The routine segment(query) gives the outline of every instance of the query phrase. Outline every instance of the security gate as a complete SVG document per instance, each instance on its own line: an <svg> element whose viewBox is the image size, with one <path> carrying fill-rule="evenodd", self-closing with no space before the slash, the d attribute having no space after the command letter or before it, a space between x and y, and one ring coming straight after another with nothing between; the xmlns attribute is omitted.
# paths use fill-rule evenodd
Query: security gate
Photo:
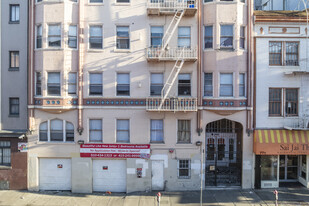
<svg viewBox="0 0 309 206"><path fill-rule="evenodd" d="M229 120L224 119L207 125L206 130L206 168L205 186L240 186L241 184L242 159L241 144L241 134L239 129L235 127L236 123ZM226 121L223 124L222 121ZM222 129L221 126L225 126Z"/></svg>

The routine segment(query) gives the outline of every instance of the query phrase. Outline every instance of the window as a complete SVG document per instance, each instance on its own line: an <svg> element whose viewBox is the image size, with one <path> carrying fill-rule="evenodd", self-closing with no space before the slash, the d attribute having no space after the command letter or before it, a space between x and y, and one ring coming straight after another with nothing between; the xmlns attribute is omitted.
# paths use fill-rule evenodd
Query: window
<svg viewBox="0 0 309 206"><path fill-rule="evenodd" d="M130 3L130 0L116 0L117 3Z"/></svg>
<svg viewBox="0 0 309 206"><path fill-rule="evenodd" d="M90 119L89 122L89 141L92 142L102 142L102 120L98 119Z"/></svg>
<svg viewBox="0 0 309 206"><path fill-rule="evenodd" d="M0 165L4 165L9 166L11 165L11 146L10 141L0 141Z"/></svg>
<svg viewBox="0 0 309 206"><path fill-rule="evenodd" d="M204 96L213 96L213 77L212 73L205 73L204 76Z"/></svg>
<svg viewBox="0 0 309 206"><path fill-rule="evenodd" d="M47 92L48 95L60 95L61 92L60 87L60 72L49 72L48 75Z"/></svg>
<svg viewBox="0 0 309 206"><path fill-rule="evenodd" d="M10 63L9 68L12 69L18 69L19 67L19 51L10 51Z"/></svg>
<svg viewBox="0 0 309 206"><path fill-rule="evenodd" d="M191 94L191 75L189 74L179 74L178 77L178 93L179 97L181 95L190 96Z"/></svg>
<svg viewBox="0 0 309 206"><path fill-rule="evenodd" d="M37 0L37 2L42 2L44 0Z"/></svg>
<svg viewBox="0 0 309 206"><path fill-rule="evenodd" d="M77 26L75 25L70 25L69 27L68 40L68 44L69 48L77 48Z"/></svg>
<svg viewBox="0 0 309 206"><path fill-rule="evenodd" d="M74 125L70 122L63 120L57 119L53 119L55 120L46 121L41 123L39 127L39 141L46 141L51 142L49 141L58 142L73 142L74 140Z"/></svg>
<svg viewBox="0 0 309 206"><path fill-rule="evenodd" d="M76 95L77 81L76 82L77 78L77 73L73 72L70 72L68 78L69 76L68 83L68 94L75 95Z"/></svg>
<svg viewBox="0 0 309 206"><path fill-rule="evenodd" d="M221 31L220 44L220 48L232 48L233 46L233 25L221 25Z"/></svg>
<svg viewBox="0 0 309 206"><path fill-rule="evenodd" d="M240 73L239 76L239 96L244 97L245 95L245 75L244 73Z"/></svg>
<svg viewBox="0 0 309 206"><path fill-rule="evenodd" d="M161 92L163 88L163 74L161 73L155 73L151 74L151 80L150 91L150 95L154 96L158 96L161 95Z"/></svg>
<svg viewBox="0 0 309 206"><path fill-rule="evenodd" d="M117 122L117 142L130 142L130 139L129 120L122 120L118 119Z"/></svg>
<svg viewBox="0 0 309 206"><path fill-rule="evenodd" d="M178 47L182 47L189 48L191 47L191 28L189 27L178 27Z"/></svg>
<svg viewBox="0 0 309 206"><path fill-rule="evenodd" d="M88 74L90 75L90 80L89 95L103 95L103 90L102 86L103 88L102 79L102 73L92 73Z"/></svg>
<svg viewBox="0 0 309 206"><path fill-rule="evenodd" d="M269 88L269 116L298 116L298 89L294 88ZM282 111L284 111L283 115Z"/></svg>
<svg viewBox="0 0 309 206"><path fill-rule="evenodd" d="M204 0L204 3L211 2L213 2L213 0Z"/></svg>
<svg viewBox="0 0 309 206"><path fill-rule="evenodd" d="M130 94L130 75L127 73L118 73L117 76L117 96L129 96Z"/></svg>
<svg viewBox="0 0 309 206"><path fill-rule="evenodd" d="M19 10L20 10L20 6L18 5L16 5L10 4L10 22L18 23L20 19Z"/></svg>
<svg viewBox="0 0 309 206"><path fill-rule="evenodd" d="M129 27L127 26L118 26L116 27L117 33L116 48L119 49L128 49L130 48L130 44ZM120 0L116 1L118 2Z"/></svg>
<svg viewBox="0 0 309 206"><path fill-rule="evenodd" d="M151 126L150 131L151 129L150 134L151 132L150 137L150 141L154 143L155 142L163 142L164 138L163 127L163 120L151 120L150 122Z"/></svg>
<svg viewBox="0 0 309 206"><path fill-rule="evenodd" d="M231 73L227 73L229 74L220 74L220 96L225 97L233 96L233 74Z"/></svg>
<svg viewBox="0 0 309 206"><path fill-rule="evenodd" d="M102 30L102 26L90 26L89 44L89 48L92 49L102 49L103 47L103 38L102 34L103 34Z"/></svg>
<svg viewBox="0 0 309 206"><path fill-rule="evenodd" d="M190 168L191 170L190 165L190 160L178 160L178 178L190 178L190 174L191 176L190 171L191 173Z"/></svg>
<svg viewBox="0 0 309 206"><path fill-rule="evenodd" d="M36 95L42 95L42 92L41 87L42 89L41 82L41 72L37 72L35 73L36 75L36 88L35 92L36 90Z"/></svg>
<svg viewBox="0 0 309 206"><path fill-rule="evenodd" d="M281 103L282 97L282 89L269 88L269 116L281 116L281 109L282 101Z"/></svg>
<svg viewBox="0 0 309 206"><path fill-rule="evenodd" d="M245 26L241 26L240 29L240 38L239 47L243 49L245 48Z"/></svg>
<svg viewBox="0 0 309 206"><path fill-rule="evenodd" d="M287 66L299 66L299 43L297 42L269 42L269 65L280 66L280 65Z"/></svg>
<svg viewBox="0 0 309 206"><path fill-rule="evenodd" d="M36 36L36 48L42 48L42 25L37 25Z"/></svg>
<svg viewBox="0 0 309 206"><path fill-rule="evenodd" d="M189 120L178 120L178 126L177 143L191 143L191 121Z"/></svg>
<svg viewBox="0 0 309 206"><path fill-rule="evenodd" d="M18 116L19 114L19 98L9 98L9 106L10 106L9 110L9 114L14 116Z"/></svg>
<svg viewBox="0 0 309 206"><path fill-rule="evenodd" d="M48 28L48 46L51 47L61 47L61 28L60 24L56 24L58 25L49 25Z"/></svg>
<svg viewBox="0 0 309 206"><path fill-rule="evenodd" d="M204 41L205 47L204 47L205 49L209 48L213 48L213 26L205 26L205 32Z"/></svg>
<svg viewBox="0 0 309 206"><path fill-rule="evenodd" d="M90 3L103 3L103 0L90 0Z"/></svg>
<svg viewBox="0 0 309 206"><path fill-rule="evenodd" d="M160 47L162 45L163 31L163 26L152 26L151 29L151 47Z"/></svg>

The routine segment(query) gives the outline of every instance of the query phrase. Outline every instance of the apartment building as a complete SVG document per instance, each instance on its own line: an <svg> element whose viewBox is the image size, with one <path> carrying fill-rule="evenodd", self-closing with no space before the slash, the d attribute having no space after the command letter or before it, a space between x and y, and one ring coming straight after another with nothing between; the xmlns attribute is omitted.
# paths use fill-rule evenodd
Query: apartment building
<svg viewBox="0 0 309 206"><path fill-rule="evenodd" d="M256 75L255 84L255 126L254 141L255 165L255 187L260 188L272 188L285 186L292 183L300 183L308 188L308 173L309 169L308 165L309 157L308 149L309 127L309 92L308 45L308 14L303 10L306 5L301 1L296 1L274 2L270 1L270 5L266 4L262 6L257 4L254 7L262 11L254 11L255 20L254 24L255 42L255 47L254 51L255 59L255 71Z"/></svg>
<svg viewBox="0 0 309 206"><path fill-rule="evenodd" d="M27 189L27 140L26 136L27 126L27 54L27 12L28 6L26 1L18 0L2 0L0 3L0 26L1 30L0 39L0 63L1 67L0 78L0 102L1 106L0 115L0 189Z"/></svg>
<svg viewBox="0 0 309 206"><path fill-rule="evenodd" d="M95 191L127 192L159 190L198 190L203 176L203 187L234 186L249 188L253 186L252 121L251 78L250 31L253 3L242 0L228 1L147 0L116 0L112 1L96 0L31 0L29 10L29 87L28 98L29 130L33 132L29 136L28 169L28 190L69 190L73 192L88 193ZM201 157L205 163L201 172Z"/></svg>

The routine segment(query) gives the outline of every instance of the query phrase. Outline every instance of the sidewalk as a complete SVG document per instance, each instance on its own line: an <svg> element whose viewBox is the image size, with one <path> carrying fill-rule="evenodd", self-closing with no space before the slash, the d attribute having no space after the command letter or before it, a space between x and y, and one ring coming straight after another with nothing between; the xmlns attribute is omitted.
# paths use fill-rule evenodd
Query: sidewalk
<svg viewBox="0 0 309 206"><path fill-rule="evenodd" d="M157 205L155 192L145 193L134 193L130 194L118 193L107 194L103 193L83 194L73 194L69 192L59 192L53 191L39 192L35 192L7 190L0 190L0 205L14 205L37 206L55 206L62 205L69 206L73 205L90 206L155 206ZM224 205L274 205L274 199L273 190L267 189L260 190L207 190L203 192L203 205L207 206ZM162 192L161 205L159 206L182 206L186 205L191 206L199 206L200 196L199 192ZM289 205L293 206L304 205L309 205L309 190L305 188L290 189L286 188L282 189L279 189L279 205Z"/></svg>

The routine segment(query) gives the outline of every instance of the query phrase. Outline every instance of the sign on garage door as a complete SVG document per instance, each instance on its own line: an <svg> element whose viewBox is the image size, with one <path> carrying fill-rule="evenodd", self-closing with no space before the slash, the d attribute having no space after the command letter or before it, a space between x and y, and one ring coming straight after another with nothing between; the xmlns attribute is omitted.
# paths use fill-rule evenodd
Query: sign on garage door
<svg viewBox="0 0 309 206"><path fill-rule="evenodd" d="M54 159L40 158L39 161L39 186L40 190L71 190L71 159Z"/></svg>
<svg viewBox="0 0 309 206"><path fill-rule="evenodd" d="M105 192L103 191L120 192L126 192L126 160L93 160L93 191L100 191Z"/></svg>

